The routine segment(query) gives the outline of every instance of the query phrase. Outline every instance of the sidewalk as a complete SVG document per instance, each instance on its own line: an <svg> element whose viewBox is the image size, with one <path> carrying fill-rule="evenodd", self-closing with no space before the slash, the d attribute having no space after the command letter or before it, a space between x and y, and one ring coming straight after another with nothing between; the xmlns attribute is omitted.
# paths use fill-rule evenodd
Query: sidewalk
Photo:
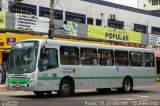
<svg viewBox="0 0 160 106"><path fill-rule="evenodd" d="M6 89L5 84L0 84L0 92L5 91L6 91Z"/></svg>

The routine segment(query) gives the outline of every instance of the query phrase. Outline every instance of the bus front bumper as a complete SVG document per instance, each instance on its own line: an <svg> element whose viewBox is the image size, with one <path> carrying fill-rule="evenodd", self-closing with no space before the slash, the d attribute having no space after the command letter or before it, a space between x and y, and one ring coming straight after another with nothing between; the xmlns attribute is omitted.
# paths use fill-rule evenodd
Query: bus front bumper
<svg viewBox="0 0 160 106"><path fill-rule="evenodd" d="M20 91L35 91L36 89L36 83L22 84L15 84L7 83L6 81L6 88L7 90Z"/></svg>

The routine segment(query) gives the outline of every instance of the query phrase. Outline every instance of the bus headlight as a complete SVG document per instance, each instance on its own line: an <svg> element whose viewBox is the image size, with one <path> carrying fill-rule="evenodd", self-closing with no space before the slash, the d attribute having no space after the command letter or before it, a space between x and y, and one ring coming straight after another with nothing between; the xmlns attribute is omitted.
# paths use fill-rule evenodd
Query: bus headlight
<svg viewBox="0 0 160 106"><path fill-rule="evenodd" d="M35 73L30 76L29 83L30 83L34 80L35 74Z"/></svg>

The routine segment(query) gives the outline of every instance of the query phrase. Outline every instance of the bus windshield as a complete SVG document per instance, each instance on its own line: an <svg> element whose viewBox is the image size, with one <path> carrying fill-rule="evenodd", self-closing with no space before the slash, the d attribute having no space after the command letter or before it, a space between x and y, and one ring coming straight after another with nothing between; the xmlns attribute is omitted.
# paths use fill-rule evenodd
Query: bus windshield
<svg viewBox="0 0 160 106"><path fill-rule="evenodd" d="M16 74L29 73L34 72L36 68L36 64L38 51L38 42L33 41L31 42L32 41L28 41L26 42L22 42L14 44L11 50L10 55L9 57L7 66L8 66L7 72L11 74Z"/></svg>

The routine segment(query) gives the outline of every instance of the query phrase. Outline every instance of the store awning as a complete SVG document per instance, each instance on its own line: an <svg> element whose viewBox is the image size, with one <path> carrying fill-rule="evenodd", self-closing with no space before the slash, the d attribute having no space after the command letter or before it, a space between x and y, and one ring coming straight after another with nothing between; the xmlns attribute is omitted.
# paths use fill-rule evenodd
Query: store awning
<svg viewBox="0 0 160 106"><path fill-rule="evenodd" d="M160 58L160 48L152 48L155 55L155 57L159 58L158 57Z"/></svg>

